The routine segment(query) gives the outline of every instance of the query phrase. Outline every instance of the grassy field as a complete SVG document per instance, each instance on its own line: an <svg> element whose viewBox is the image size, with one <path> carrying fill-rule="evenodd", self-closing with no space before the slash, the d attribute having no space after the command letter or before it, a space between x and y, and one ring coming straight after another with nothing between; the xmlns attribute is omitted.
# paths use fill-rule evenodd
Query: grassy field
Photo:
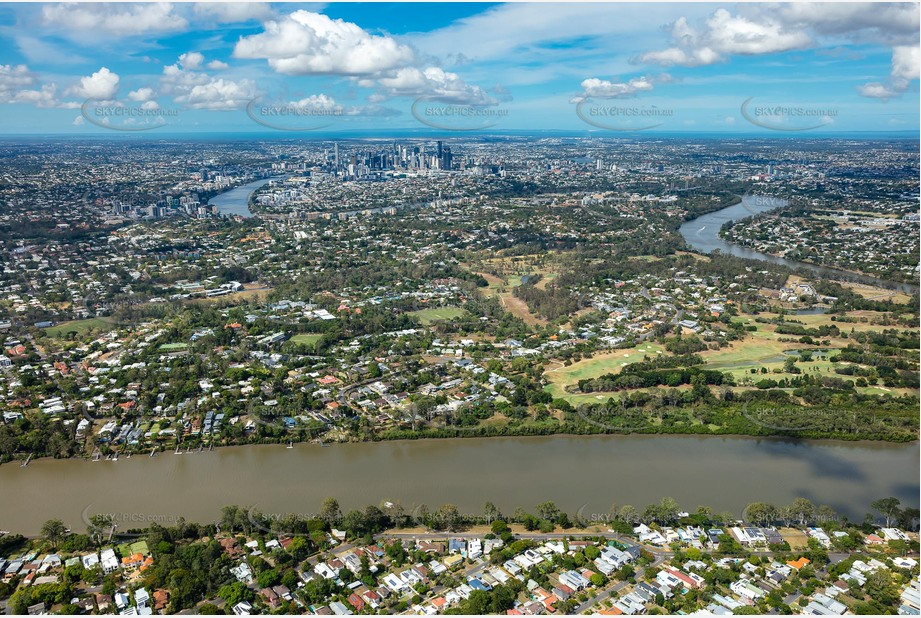
<svg viewBox="0 0 921 618"><path fill-rule="evenodd" d="M301 333L293 336L290 341L296 344L299 344L311 346L315 344L324 336L322 334L308 333Z"/></svg>
<svg viewBox="0 0 921 618"><path fill-rule="evenodd" d="M66 337L68 332L76 332L78 336L91 331L111 331L115 324L115 319L108 317L95 317L95 318L66 322L44 329L46 334L50 337L59 338Z"/></svg>
<svg viewBox="0 0 921 618"><path fill-rule="evenodd" d="M168 352L182 350L187 348L188 344L180 342L175 343L162 344L159 348L160 350Z"/></svg>
<svg viewBox="0 0 921 618"><path fill-rule="evenodd" d="M428 325L436 321L451 320L462 316L466 314L465 310L457 307L452 307L440 307L409 312L409 315L413 316L419 320L423 325Z"/></svg>
<svg viewBox="0 0 921 618"><path fill-rule="evenodd" d="M545 389L555 397L564 399L575 405L588 402L596 403L605 400L614 395L610 393L598 393L574 395L566 392L566 387L578 383L579 380L595 378L608 373L617 373L623 365L642 361L644 356L652 357L665 352L661 345L648 343L639 345L637 348L595 353L591 359L585 359L567 366L559 364L547 370L544 375L549 382Z"/></svg>
<svg viewBox="0 0 921 618"><path fill-rule="evenodd" d="M797 338L791 335L778 334L774 325L755 322L753 316L743 314L739 319L744 323L756 326L758 330L750 333L742 342L735 342L729 347L714 351L707 351L700 353L706 363L706 368L731 373L736 379L749 378L756 382L763 378L777 379L792 378L797 375L785 372L774 373L774 369L782 369L787 356L784 351L828 349L829 354L813 353L811 362L797 362L796 366L804 373L812 373L848 379L848 376L838 376L834 372L835 365L827 360L834 350L846 347L851 340L837 337L820 338L828 341L830 346L801 344L794 342L781 342L780 338ZM857 318L867 318L868 322L848 323L832 321L830 315L801 315L788 317L812 328L835 323L843 332L873 330L878 331L888 327L871 324L872 320L883 316L879 313L865 311L854 311L848 315ZM858 388L859 392L870 394L887 394L896 395L915 392L910 389L875 387L870 386ZM776 314L762 313L760 317L772 319ZM760 373L762 366L768 373ZM750 373L753 368L759 373Z"/></svg>

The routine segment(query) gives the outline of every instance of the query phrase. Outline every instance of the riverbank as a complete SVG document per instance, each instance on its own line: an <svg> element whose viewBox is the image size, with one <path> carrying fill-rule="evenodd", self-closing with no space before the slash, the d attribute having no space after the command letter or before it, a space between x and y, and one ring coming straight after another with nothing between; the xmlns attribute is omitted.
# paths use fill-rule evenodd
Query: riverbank
<svg viewBox="0 0 921 618"><path fill-rule="evenodd" d="M900 439L868 438L866 434L842 433L829 435L796 427L782 430L759 424L757 419L742 415L751 425L751 432L741 432L734 429L716 430L707 425L697 425L671 430L652 427L627 429L618 427L608 427L579 414L585 425L565 421L554 424L547 422L530 422L514 427L491 424L469 427L443 427L412 430L395 429L374 435L366 439L340 440L324 438L319 440L312 435L298 436L296 430L291 430L286 436L275 438L267 437L252 441L232 442L199 443L175 450L175 445L161 445L152 448L122 449L102 454L101 461L120 460L158 456L166 454L186 454L219 449L310 444L327 447L337 445L362 444L404 441L487 439L511 438L604 436L625 437L637 436L654 437L742 438L794 440L803 442L899 445L918 443L917 432L904 434ZM28 456L0 462L0 466L26 466L42 460L69 461L94 461L90 453L68 458Z"/></svg>

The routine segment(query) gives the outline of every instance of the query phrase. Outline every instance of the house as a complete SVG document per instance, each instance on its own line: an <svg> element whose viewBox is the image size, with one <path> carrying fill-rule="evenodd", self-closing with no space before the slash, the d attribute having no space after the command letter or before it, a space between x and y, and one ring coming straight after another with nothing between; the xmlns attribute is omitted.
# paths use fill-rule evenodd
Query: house
<svg viewBox="0 0 921 618"><path fill-rule="evenodd" d="M260 590L260 595L269 607L273 609L277 608L280 604L280 599L276 592L270 588L264 588Z"/></svg>
<svg viewBox="0 0 921 618"><path fill-rule="evenodd" d="M252 571L247 562L242 562L238 566L230 569L231 574L235 576L238 581L246 585L252 584L254 580Z"/></svg>
<svg viewBox="0 0 921 618"><path fill-rule="evenodd" d="M138 588L135 592L135 603L138 608L147 607L150 601L150 596L144 587Z"/></svg>
<svg viewBox="0 0 921 618"><path fill-rule="evenodd" d="M365 601L355 593L351 593L348 598L348 602L357 612L361 612L365 606Z"/></svg>
<svg viewBox="0 0 921 618"><path fill-rule="evenodd" d="M158 590L153 592L154 609L157 611L162 613L167 607L169 602L169 591L162 589Z"/></svg>
<svg viewBox="0 0 921 618"><path fill-rule="evenodd" d="M329 606L333 613L333 614L342 616L343 615L351 615L354 613L347 608L344 604L338 601L335 601L331 603L330 602Z"/></svg>
<svg viewBox="0 0 921 618"><path fill-rule="evenodd" d="M119 568L119 562L114 549L108 548L110 549L104 549L100 554L100 560L104 573L107 574L117 571Z"/></svg>
<svg viewBox="0 0 921 618"><path fill-rule="evenodd" d="M787 565L798 571L810 563L810 560L804 557L800 557L800 558L794 561L787 561Z"/></svg>

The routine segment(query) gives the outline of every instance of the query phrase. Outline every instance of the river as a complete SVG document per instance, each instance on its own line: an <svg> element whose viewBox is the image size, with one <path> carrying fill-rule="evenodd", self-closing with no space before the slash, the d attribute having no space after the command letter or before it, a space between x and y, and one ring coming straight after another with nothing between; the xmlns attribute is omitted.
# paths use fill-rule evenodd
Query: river
<svg viewBox="0 0 921 618"><path fill-rule="evenodd" d="M249 198L255 190L263 186L272 180L275 180L281 177L274 177L254 181L240 186L212 198L208 201L208 205L217 207L221 215L228 216L239 216L245 218L249 218L253 216L249 208Z"/></svg>
<svg viewBox="0 0 921 618"><path fill-rule="evenodd" d="M533 511L534 505L550 499L570 514L581 510L584 517L607 513L612 503L640 508L670 495L684 508L692 510L701 504L738 514L751 501L786 504L799 495L861 519L872 500L893 495L907 506L918 506L919 445L722 437L635 436L557 436L518 438L477 438L337 444L325 448L309 444L230 447L178 455L168 451L155 457L142 455L110 461L40 459L22 468L17 462L0 466L0 529L31 534L37 533L43 521L57 516L75 531L84 531L89 515L112 512L122 531L156 521L166 525L183 515L188 521L210 522L219 519L221 506L232 504L257 508L266 514L315 513L325 497L337 496L344 509L397 500L408 512L422 502L433 510L444 503L455 503L463 513L481 514L484 501L491 500L507 513L519 505Z"/></svg>
<svg viewBox="0 0 921 618"><path fill-rule="evenodd" d="M896 289L910 294L917 291L917 287L909 284L889 281L874 277L792 260L759 252L727 241L719 237L719 232L723 224L729 221L737 221L787 205L788 201L777 198L749 195L744 195L740 203L699 217L681 225L679 231L689 246L703 253L710 253L715 250L743 258L765 261L795 269L805 268L825 278L852 281L889 289Z"/></svg>

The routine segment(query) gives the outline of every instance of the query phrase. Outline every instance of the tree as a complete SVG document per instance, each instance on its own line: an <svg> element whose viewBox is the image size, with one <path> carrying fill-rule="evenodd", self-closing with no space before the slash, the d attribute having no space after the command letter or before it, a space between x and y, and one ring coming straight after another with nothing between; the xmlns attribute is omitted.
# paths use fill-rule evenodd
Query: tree
<svg viewBox="0 0 921 618"><path fill-rule="evenodd" d="M460 513L457 507L452 504L443 504L438 510L435 515L436 521L440 529L452 531L456 531L460 527L461 519Z"/></svg>
<svg viewBox="0 0 921 618"><path fill-rule="evenodd" d="M332 526L338 523L342 518L342 513L338 502L335 498L329 497L324 500L319 515L328 525Z"/></svg>
<svg viewBox="0 0 921 618"><path fill-rule="evenodd" d="M244 600L250 600L253 596L252 591L240 582L234 582L223 586L218 589L217 596L225 600L228 606L232 606Z"/></svg>
<svg viewBox="0 0 921 618"><path fill-rule="evenodd" d="M668 497L663 497L659 506L659 515L663 522L671 522L676 519L679 511L679 503L674 498Z"/></svg>
<svg viewBox="0 0 921 618"><path fill-rule="evenodd" d="M487 501L485 504L483 509L484 517L487 523L490 523L498 519L501 519L502 515L499 509L491 502Z"/></svg>
<svg viewBox="0 0 921 618"><path fill-rule="evenodd" d="M790 514L798 521L801 526L805 526L810 521L814 519L816 512L816 508L812 502L805 498L796 498L790 506Z"/></svg>
<svg viewBox="0 0 921 618"><path fill-rule="evenodd" d="M882 515L886 521L886 527L890 527L891 522L893 519L898 517L900 502L900 500L894 497L877 499L871 503L871 507Z"/></svg>
<svg viewBox="0 0 921 618"><path fill-rule="evenodd" d="M52 546L52 548L57 548L59 543L63 540L66 535L67 531L66 527L62 521L58 519L47 520L42 526L40 533L42 538Z"/></svg>
<svg viewBox="0 0 921 618"><path fill-rule="evenodd" d="M114 523L113 515L105 514L98 514L90 517L90 520L87 526L87 533L91 540L98 545L101 544L107 532L111 531Z"/></svg>
<svg viewBox="0 0 921 618"><path fill-rule="evenodd" d="M618 515L619 519L627 523L631 524L635 524L639 519L639 514L636 508L631 505L626 505L620 508Z"/></svg>
<svg viewBox="0 0 921 618"><path fill-rule="evenodd" d="M536 510L539 517L549 521L555 522L559 516L560 512L555 503L551 501L547 501L537 505Z"/></svg>
<svg viewBox="0 0 921 618"><path fill-rule="evenodd" d="M768 503L762 502L756 502L748 505L745 510L744 515L745 520L758 525L765 525L777 519L778 511L776 507Z"/></svg>

